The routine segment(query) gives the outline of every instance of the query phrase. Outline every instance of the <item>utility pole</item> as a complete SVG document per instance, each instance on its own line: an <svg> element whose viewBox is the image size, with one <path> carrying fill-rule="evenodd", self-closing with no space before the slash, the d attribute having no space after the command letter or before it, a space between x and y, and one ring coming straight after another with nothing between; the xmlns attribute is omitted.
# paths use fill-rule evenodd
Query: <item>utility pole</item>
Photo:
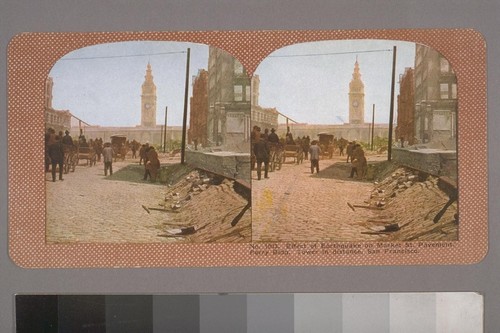
<svg viewBox="0 0 500 333"><path fill-rule="evenodd" d="M167 112L168 108L166 105L165 110L165 114L163 134L163 153L167 152L166 151L166 142L167 124Z"/></svg>
<svg viewBox="0 0 500 333"><path fill-rule="evenodd" d="M187 116L187 108L188 96L189 80L189 76L190 54L190 48L188 48L187 51L187 60L186 69L185 88L184 105L183 124L182 132L181 153L181 164L185 164L185 156L186 138Z"/></svg>
<svg viewBox="0 0 500 333"><path fill-rule="evenodd" d="M375 104L373 104L372 113L372 120L371 137L371 151L373 151L374 147L374 122L375 108Z"/></svg>
<svg viewBox="0 0 500 333"><path fill-rule="evenodd" d="M388 148L388 161L391 161L392 155L392 135L393 129L394 107L394 98L395 82L395 78L396 56L396 52L397 50L395 45L393 48L393 59L392 72L391 93L390 109L389 126Z"/></svg>
<svg viewBox="0 0 500 333"><path fill-rule="evenodd" d="M162 149L164 153L165 152L164 147L162 148L164 141L164 126L162 123L161 128L161 130L160 135L161 133L160 142L160 152Z"/></svg>

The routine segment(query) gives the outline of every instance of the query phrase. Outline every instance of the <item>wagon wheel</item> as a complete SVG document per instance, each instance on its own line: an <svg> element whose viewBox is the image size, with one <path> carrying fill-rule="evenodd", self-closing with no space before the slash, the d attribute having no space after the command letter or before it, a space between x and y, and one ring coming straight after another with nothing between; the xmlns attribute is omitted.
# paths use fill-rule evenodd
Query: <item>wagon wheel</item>
<svg viewBox="0 0 500 333"><path fill-rule="evenodd" d="M279 171L281 169L282 165L282 152L277 152L275 156L275 170Z"/></svg>
<svg viewBox="0 0 500 333"><path fill-rule="evenodd" d="M270 161L269 166L269 171L272 172L275 170L275 158L276 154L275 151L271 151L270 153L269 160Z"/></svg>
<svg viewBox="0 0 500 333"><path fill-rule="evenodd" d="M297 160L297 164L301 163L299 164L303 163L304 157L304 155L302 151L301 150L298 154Z"/></svg>
<svg viewBox="0 0 500 333"><path fill-rule="evenodd" d="M73 154L71 158L71 171L74 172L75 172L76 167L78 159L78 158L77 154Z"/></svg>
<svg viewBox="0 0 500 333"><path fill-rule="evenodd" d="M68 155L64 155L63 166L63 173L66 174L68 173L69 168L68 163L69 157Z"/></svg>
<svg viewBox="0 0 500 333"><path fill-rule="evenodd" d="M73 162L76 169L76 166L78 166L79 162L79 155L78 151L74 154L73 158Z"/></svg>

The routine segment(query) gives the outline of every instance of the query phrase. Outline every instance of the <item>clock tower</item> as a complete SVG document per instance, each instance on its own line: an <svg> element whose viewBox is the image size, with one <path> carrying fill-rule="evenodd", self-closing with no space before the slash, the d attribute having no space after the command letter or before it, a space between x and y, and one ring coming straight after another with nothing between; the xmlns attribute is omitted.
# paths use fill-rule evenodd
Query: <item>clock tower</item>
<svg viewBox="0 0 500 333"><path fill-rule="evenodd" d="M361 75L359 71L359 67L357 59L356 60L352 77L352 79L349 85L349 124L364 124L364 85L361 79Z"/></svg>
<svg viewBox="0 0 500 333"><path fill-rule="evenodd" d="M145 80L142 85L141 104L141 126L146 127L152 127L156 126L156 102L157 98L156 93L156 87L153 81L153 77L150 63L148 62L146 71Z"/></svg>

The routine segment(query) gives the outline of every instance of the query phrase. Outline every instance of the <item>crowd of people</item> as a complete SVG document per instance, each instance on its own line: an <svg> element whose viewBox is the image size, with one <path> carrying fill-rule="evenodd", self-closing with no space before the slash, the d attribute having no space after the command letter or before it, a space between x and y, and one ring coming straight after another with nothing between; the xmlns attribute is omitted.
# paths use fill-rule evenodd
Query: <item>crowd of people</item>
<svg viewBox="0 0 500 333"><path fill-rule="evenodd" d="M284 138L280 138L277 134L275 129L271 128L270 132L267 128L262 132L260 126L254 126L251 135L251 153L252 163L251 170L257 169L257 177L259 181L262 177L262 167L264 167L264 178L268 178L271 151L272 147L282 147L286 145L297 145L304 153L305 158L307 161L310 144L310 140L309 136L299 137L294 139L289 127Z"/></svg>
<svg viewBox="0 0 500 333"><path fill-rule="evenodd" d="M251 135L251 146L252 170L257 170L257 179L269 178L270 159L272 147L283 147L287 145L295 145L302 151L305 160L310 160L311 173L319 173L320 169L319 162L323 152L318 140L311 140L309 136L294 138L288 126L285 137L280 138L274 128L266 129L262 132L260 127L254 126ZM102 139L90 139L88 143L82 132L75 142L67 130L64 136L61 130L57 136L53 129L49 128L45 135L45 169L47 173L52 166L52 182L56 181L56 171L59 170L59 180L63 180L63 175L65 156L65 146L83 146L92 147L99 161L103 155L104 163L104 175L113 175L113 158L117 156L110 142L103 143ZM132 158L136 158L136 152L139 151L139 165L144 165L143 181L149 180L155 183L159 173L160 163L156 148L147 142L142 145L135 140L127 145L132 150ZM346 163L351 163L351 170L348 177L362 179L366 176L367 162L364 151L361 145L355 141L350 141L345 148L347 157ZM338 147L342 157L344 147Z"/></svg>
<svg viewBox="0 0 500 333"><path fill-rule="evenodd" d="M110 141L103 143L102 138L93 139L87 140L82 131L76 140L72 138L69 131L66 130L64 136L61 130L57 135L53 128L48 128L45 134L45 172L51 171L53 183L57 180L57 172L59 176L58 178L61 182L63 179L64 168L65 158L72 150L77 151L81 147L91 148L99 162L102 154L104 165L104 176L113 175L113 162L116 157L116 152ZM143 180L149 180L155 182L158 176L160 165L158 154L154 146L148 144L150 143L141 144L134 140L126 145L132 152L132 158L136 158L138 147L139 149L139 165L144 164L144 171Z"/></svg>
<svg viewBox="0 0 500 333"><path fill-rule="evenodd" d="M331 141L328 148L323 147L318 140L311 140L309 136L297 137L295 140L288 126L286 136L281 138L276 134L276 130L272 127L270 131L266 128L262 133L260 126L254 126L251 135L251 144L252 170L257 170L257 179L261 181L263 172L265 178L269 178L269 168L272 145L295 145L301 148L304 155L305 160L310 160L310 165L311 173L319 173L320 169L319 162L324 149L333 149L333 144ZM346 162L351 164L351 168L349 178L363 179L366 175L367 163L363 147L355 141L349 141L341 139L337 146L340 156L344 156L344 148L346 153L347 158Z"/></svg>

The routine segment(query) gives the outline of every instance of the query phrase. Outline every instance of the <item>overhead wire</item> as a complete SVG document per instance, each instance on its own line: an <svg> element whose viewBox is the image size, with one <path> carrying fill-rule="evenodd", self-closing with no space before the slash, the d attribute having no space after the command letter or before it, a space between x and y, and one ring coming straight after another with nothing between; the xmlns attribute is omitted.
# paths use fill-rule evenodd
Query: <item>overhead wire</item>
<svg viewBox="0 0 500 333"><path fill-rule="evenodd" d="M58 60L81 60L100 59L121 58L135 57L154 56L162 55L177 54L184 54L188 52L184 51L175 51L177 52L172 52L152 53L139 54L125 55L118 55L102 56L82 57L68 58L64 58L64 57Z"/></svg>
<svg viewBox="0 0 500 333"><path fill-rule="evenodd" d="M390 52L393 50L389 49L382 49L378 50L373 50L357 51L341 52L321 53L301 54L281 55L271 55L267 57L269 58L284 58L301 57L322 56L334 55L353 54L365 53L384 52Z"/></svg>

